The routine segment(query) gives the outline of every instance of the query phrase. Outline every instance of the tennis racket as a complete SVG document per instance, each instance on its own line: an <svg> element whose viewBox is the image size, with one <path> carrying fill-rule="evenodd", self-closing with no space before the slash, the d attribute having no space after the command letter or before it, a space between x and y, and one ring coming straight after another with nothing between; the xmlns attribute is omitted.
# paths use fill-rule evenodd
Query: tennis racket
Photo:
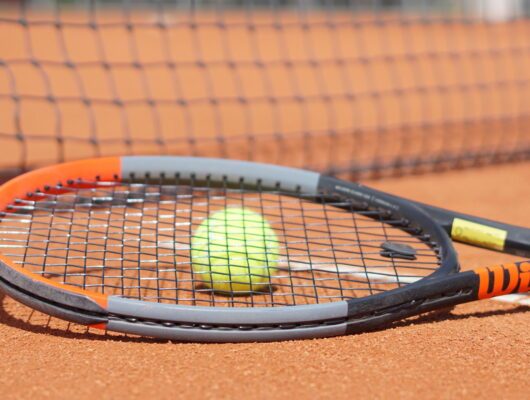
<svg viewBox="0 0 530 400"><path fill-rule="evenodd" d="M47 167L17 177L0 187L0 288L24 304L54 316L100 329L174 340L223 342L267 341L334 336L370 330L410 316L466 302L530 290L530 262L507 263L461 272L451 239L494 250L528 257L530 253L530 230L408 201L364 186L307 171L250 162L188 157L134 157L85 160ZM192 269L191 240L196 229L213 212L230 206L245 207L263 215L278 236L277 267L270 271L270 284L253 292L220 294L203 285Z"/></svg>

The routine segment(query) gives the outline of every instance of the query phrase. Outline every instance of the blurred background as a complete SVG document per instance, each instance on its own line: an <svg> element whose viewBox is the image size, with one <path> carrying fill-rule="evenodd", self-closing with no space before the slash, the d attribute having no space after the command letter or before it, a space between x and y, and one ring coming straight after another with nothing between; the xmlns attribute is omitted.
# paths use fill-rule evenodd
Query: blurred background
<svg viewBox="0 0 530 400"><path fill-rule="evenodd" d="M38 166L74 159L119 154L174 154L248 159L307 168L356 179L464 168L530 158L530 0L384 0L296 1L274 0L214 1L0 1L0 174L5 178Z"/></svg>

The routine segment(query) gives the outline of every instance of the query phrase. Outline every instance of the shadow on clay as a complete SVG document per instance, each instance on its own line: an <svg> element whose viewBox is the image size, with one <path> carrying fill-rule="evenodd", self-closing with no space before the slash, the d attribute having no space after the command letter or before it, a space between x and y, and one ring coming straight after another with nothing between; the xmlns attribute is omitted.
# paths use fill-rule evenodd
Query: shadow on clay
<svg viewBox="0 0 530 400"><path fill-rule="evenodd" d="M453 308L435 311L401 321L398 321L392 324L386 326L380 330L387 329L393 327L402 327L416 325L429 324L447 321L452 321L465 320L471 318L488 318L496 316L501 316L518 314L527 312L530 310L530 306L520 305L510 309L500 309L478 312L471 312L460 314L452 314Z"/></svg>

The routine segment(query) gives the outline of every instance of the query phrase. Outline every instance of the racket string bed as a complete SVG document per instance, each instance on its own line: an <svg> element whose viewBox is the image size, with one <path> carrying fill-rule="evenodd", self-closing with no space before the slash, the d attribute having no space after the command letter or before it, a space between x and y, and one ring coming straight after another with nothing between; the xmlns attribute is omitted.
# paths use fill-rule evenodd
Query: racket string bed
<svg viewBox="0 0 530 400"><path fill-rule="evenodd" d="M208 181L197 187L167 183L167 179L162 183L147 183L77 182L71 187L58 186L32 195L11 205L2 220L2 247L10 247L8 255L15 258L19 264L35 273L64 284L108 294L149 301L180 304L220 306L274 306L308 304L350 299L383 292L418 279L435 271L439 264L437 254L422 234L407 226L404 219L396 220L382 212L356 208L345 199L309 196L299 193L295 195L277 190L261 191L244 189L244 182L240 182L240 187L214 187ZM266 218L280 238L278 266L271 274L271 285L265 290L245 295L232 294L220 296L202 284L191 269L191 238L198 225L218 208L243 206L257 211ZM386 242L397 243L415 248L415 261L382 256L381 244Z"/></svg>

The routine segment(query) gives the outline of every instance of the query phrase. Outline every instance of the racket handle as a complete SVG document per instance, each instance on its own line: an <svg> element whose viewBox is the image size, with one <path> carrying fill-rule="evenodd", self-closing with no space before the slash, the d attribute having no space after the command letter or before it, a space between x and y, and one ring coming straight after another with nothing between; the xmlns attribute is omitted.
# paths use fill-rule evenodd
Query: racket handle
<svg viewBox="0 0 530 400"><path fill-rule="evenodd" d="M530 260L528 261L510 263L493 266L477 268L473 271L478 275L479 281L477 299L483 299L515 293L522 293L530 291Z"/></svg>

